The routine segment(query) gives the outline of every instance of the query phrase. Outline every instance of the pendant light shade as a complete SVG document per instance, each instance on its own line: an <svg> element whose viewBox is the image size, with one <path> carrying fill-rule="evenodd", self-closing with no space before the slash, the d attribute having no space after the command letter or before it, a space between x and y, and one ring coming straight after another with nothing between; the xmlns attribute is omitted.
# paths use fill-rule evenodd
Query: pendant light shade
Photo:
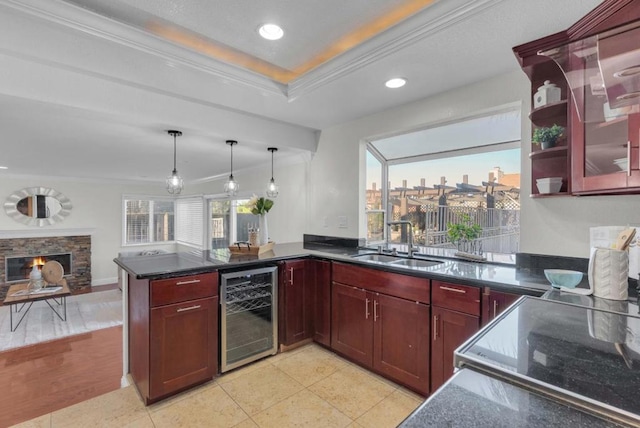
<svg viewBox="0 0 640 428"><path fill-rule="evenodd" d="M276 183L275 182L273 175L273 167L274 163L273 158L274 152L278 150L277 148L273 147L269 147L268 149L271 153L271 172L272 172L270 181L267 188L266 195L271 198L275 198L277 197L279 193L279 189Z"/></svg>
<svg viewBox="0 0 640 428"><path fill-rule="evenodd" d="M182 131L172 130L167 130L168 134L173 136L174 140L174 165L172 173L166 180L166 188L169 194L180 194L183 189L183 180L178 174L176 167L176 137L182 135Z"/></svg>
<svg viewBox="0 0 640 428"><path fill-rule="evenodd" d="M228 196L232 196L236 195L239 189L239 186L233 175L233 146L239 143L234 140L226 140L226 144L231 146L231 164L230 175L228 180L224 186L224 191Z"/></svg>

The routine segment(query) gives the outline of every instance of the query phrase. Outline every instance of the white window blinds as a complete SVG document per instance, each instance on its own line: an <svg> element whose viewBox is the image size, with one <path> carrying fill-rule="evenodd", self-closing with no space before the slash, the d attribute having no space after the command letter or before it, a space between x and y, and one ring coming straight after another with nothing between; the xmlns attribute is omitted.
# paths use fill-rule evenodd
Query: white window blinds
<svg viewBox="0 0 640 428"><path fill-rule="evenodd" d="M176 200L176 241L188 245L202 249L204 240L204 202L202 197L189 197Z"/></svg>

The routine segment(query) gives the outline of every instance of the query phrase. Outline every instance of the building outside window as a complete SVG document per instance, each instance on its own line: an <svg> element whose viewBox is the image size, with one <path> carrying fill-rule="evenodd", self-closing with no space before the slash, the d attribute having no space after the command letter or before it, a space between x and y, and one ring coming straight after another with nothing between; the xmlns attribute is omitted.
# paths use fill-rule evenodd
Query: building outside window
<svg viewBox="0 0 640 428"><path fill-rule="evenodd" d="M520 203L520 144L521 126L519 109L508 110L463 120L389 138L372 141L367 144L366 176L367 180L366 197L367 237L368 243L379 243L387 239L389 243L400 245L407 242L407 229L395 226L387 228L386 223L390 221L409 220L413 225L413 242L419 246L453 248L473 252L515 253L519 247ZM461 223L480 226L481 232L472 243L453 242L447 232L450 225Z"/></svg>

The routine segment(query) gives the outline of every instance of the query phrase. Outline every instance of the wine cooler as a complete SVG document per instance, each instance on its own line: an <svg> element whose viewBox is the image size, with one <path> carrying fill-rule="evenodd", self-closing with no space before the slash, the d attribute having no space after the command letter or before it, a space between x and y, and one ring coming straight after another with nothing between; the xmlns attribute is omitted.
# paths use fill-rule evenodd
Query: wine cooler
<svg viewBox="0 0 640 428"><path fill-rule="evenodd" d="M267 267L255 269L221 274L221 373L233 369L266 356L276 354L277 348L277 267Z"/></svg>

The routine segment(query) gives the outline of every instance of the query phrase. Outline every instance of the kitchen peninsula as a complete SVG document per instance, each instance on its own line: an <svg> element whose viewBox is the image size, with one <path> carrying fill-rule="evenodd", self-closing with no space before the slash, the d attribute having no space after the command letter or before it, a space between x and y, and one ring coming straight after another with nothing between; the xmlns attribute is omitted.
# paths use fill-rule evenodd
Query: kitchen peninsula
<svg viewBox="0 0 640 428"><path fill-rule="evenodd" d="M456 374L444 389L437 389L453 372L453 349L445 350L452 355L443 361L438 361L438 334L452 333L457 323L445 324L440 314L452 314L470 319L474 324L464 337L457 339L456 348L495 316L506 307L496 306L500 299L491 300L491 296L508 295L549 296L549 285L540 270L503 264L473 263L442 257L419 255L416 260L430 259L441 262L427 267L412 268L363 260L357 256L375 251L359 248L355 245L339 246L324 246L308 243L277 244L271 252L259 256L236 258L225 251L199 254L184 253L115 259L116 263L129 274L130 282L129 287L142 287L137 281L164 281L188 276L209 275L213 272L242 270L268 265L279 265L306 260L305 290L298 301L305 309L290 307L287 303L297 301L280 297L279 320L286 326L291 316L311 316L311 322L298 337L302 341L312 339L359 364L427 396L432 393L430 400L434 400L444 391L451 391L451 385L468 376L487 376L483 374ZM418 297L394 296L395 301L414 301L413 305L425 308L427 314L421 334L426 335L427 350L421 349L424 360L429 362L430 384L418 375L400 380L388 366L406 364L405 360L395 360L384 352L384 343L367 344L382 354L382 365L376 363L375 355L370 366L366 361L368 357L364 351L364 362L338 345L340 341L349 344L347 336L337 336L345 319L341 317L338 300L345 296L331 292L345 287L370 294L372 303L363 306L368 313L363 318L383 317L393 310L384 306L384 294L407 293L410 287L422 284L430 293L420 295L419 289L413 288ZM567 418L578 416L590 419L575 408L543 397L542 403L553 402L547 411L555 405L567 410ZM469 296L456 304L470 304L469 309L446 308L462 296ZM282 350L295 343L287 343L287 336L281 328L279 340ZM375 289L375 277L388 281L389 289ZM532 300L553 309L557 304L528 297L519 302ZM345 284L358 278L368 278L369 283L361 286ZM446 368L442 381L437 383L438 364ZM286 270L279 269L281 283L291 280ZM524 390L508 382L507 389L516 388L519 394L530 394L530 390ZM452 296L443 300L437 296L446 291ZM286 294L289 290L284 285L278 294ZM505 382L490 376L489 382ZM409 315L413 321L420 319L420 315ZM161 394L151 401L164 398ZM320 335L322 328L330 330ZM384 329L373 335L383 334ZM184 302L189 308L192 302ZM465 367L462 372L471 371Z"/></svg>

